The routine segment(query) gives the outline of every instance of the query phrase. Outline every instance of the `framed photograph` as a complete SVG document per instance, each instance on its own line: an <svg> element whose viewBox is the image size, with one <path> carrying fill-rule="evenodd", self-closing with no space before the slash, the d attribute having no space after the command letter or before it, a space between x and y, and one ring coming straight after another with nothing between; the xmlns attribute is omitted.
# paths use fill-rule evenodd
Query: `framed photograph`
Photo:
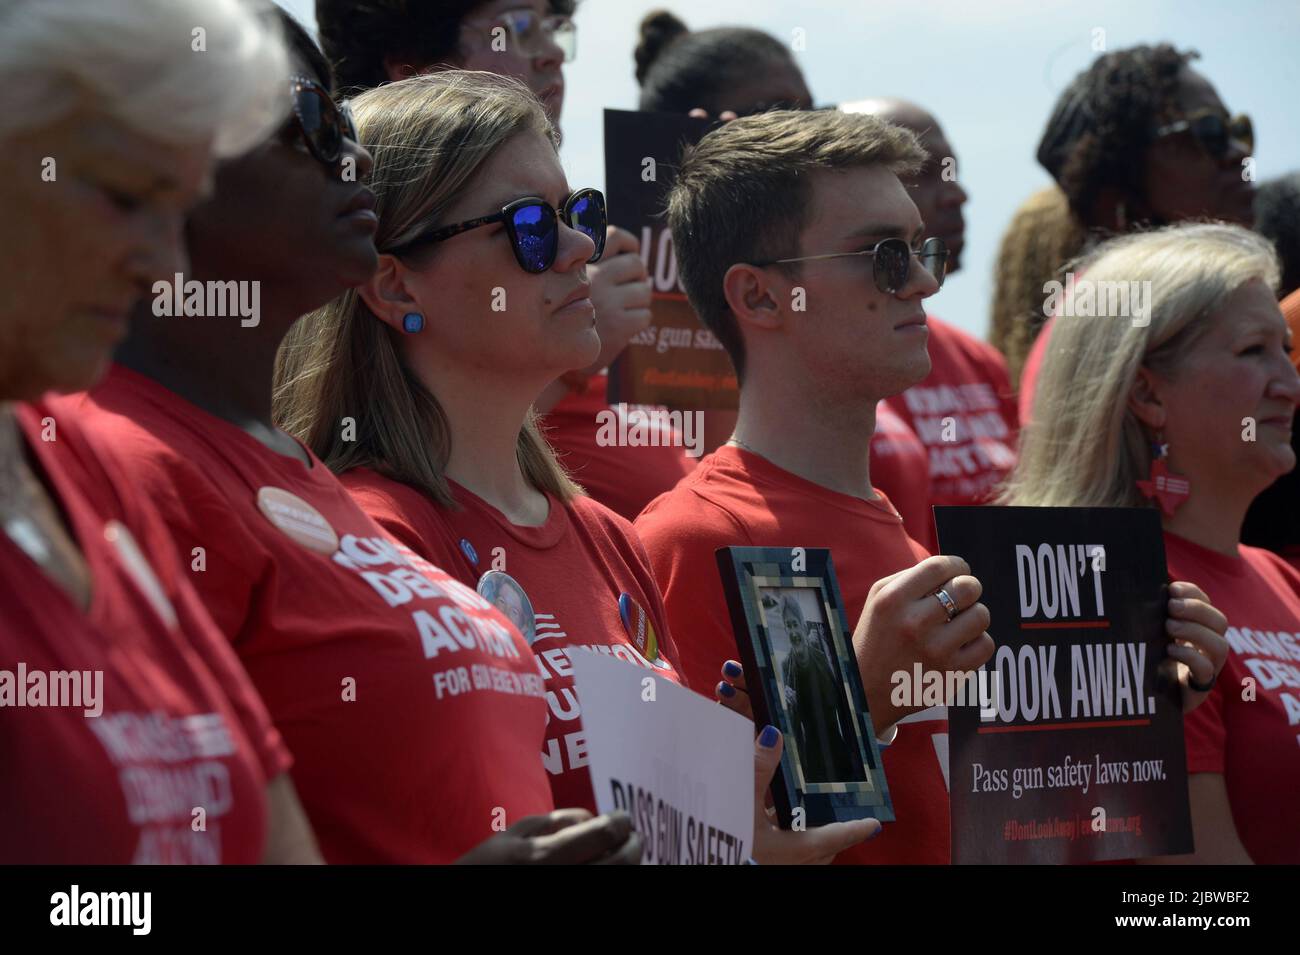
<svg viewBox="0 0 1300 955"><path fill-rule="evenodd" d="M771 787L781 826L791 828L798 817L808 827L870 816L888 822L895 818L830 556L825 548L761 548L729 547L715 551L757 724L774 724L785 736L781 767Z"/></svg>

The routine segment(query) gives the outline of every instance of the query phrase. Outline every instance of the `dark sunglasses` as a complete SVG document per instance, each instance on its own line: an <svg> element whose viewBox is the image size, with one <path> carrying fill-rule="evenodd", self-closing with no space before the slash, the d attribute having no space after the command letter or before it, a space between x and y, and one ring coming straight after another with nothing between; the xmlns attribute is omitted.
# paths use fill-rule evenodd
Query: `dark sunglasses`
<svg viewBox="0 0 1300 955"><path fill-rule="evenodd" d="M605 199L599 190L589 188L579 190L570 195L558 213L552 205L539 197L525 197L507 204L498 213L468 220L459 224L438 228L390 250L389 254L400 255L418 245L440 242L472 229L498 222L503 222L517 260L523 271L535 274L547 271L555 262L559 241L559 221L591 238L595 245L595 252L587 262L596 262L602 255L606 237L607 219Z"/></svg>
<svg viewBox="0 0 1300 955"><path fill-rule="evenodd" d="M312 155L323 164L332 167L338 163L342 155L344 140L359 141L349 102L338 105L325 89L315 82L305 77L293 76L290 80L293 114L298 130Z"/></svg>
<svg viewBox="0 0 1300 955"><path fill-rule="evenodd" d="M946 272L946 266L949 253L942 239L934 237L924 240L919 250L914 250L901 238L887 238L880 241L871 249L852 252L835 253L780 259L765 263L759 263L760 267L776 264L782 264L850 256L868 256L873 258L873 275L877 290L887 294L895 294L905 287L911 275L911 263L914 255L941 288Z"/></svg>
<svg viewBox="0 0 1300 955"><path fill-rule="evenodd" d="M1156 139L1189 132L1211 158L1220 159L1227 155L1234 141L1242 145L1247 155L1254 152L1254 132L1251 118L1244 114L1229 119L1225 114L1208 110L1155 129Z"/></svg>

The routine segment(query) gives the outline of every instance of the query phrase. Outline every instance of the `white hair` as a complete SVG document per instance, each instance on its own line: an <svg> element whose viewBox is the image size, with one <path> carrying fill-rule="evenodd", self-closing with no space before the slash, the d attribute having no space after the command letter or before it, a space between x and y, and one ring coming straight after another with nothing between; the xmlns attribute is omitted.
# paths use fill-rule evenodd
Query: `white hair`
<svg viewBox="0 0 1300 955"><path fill-rule="evenodd" d="M1249 230L1228 224L1189 222L1113 239L1069 267L1099 288L1105 283L1149 283L1148 320L1139 322L1119 317L1080 317L1069 313L1056 316L1040 373L1030 421L1021 434L1020 457L999 503L1027 506L1152 506L1138 492L1135 482L1149 471L1152 454L1150 437L1127 403L1141 365L1173 377L1209 326L1210 321L1231 294L1250 281L1260 281L1275 291L1279 278L1279 264L1272 244Z"/></svg>
<svg viewBox="0 0 1300 955"><path fill-rule="evenodd" d="M211 139L216 156L237 155L265 138L287 114L289 61L277 22L263 0L0 0L0 138L55 122L86 102L148 137L177 146Z"/></svg>

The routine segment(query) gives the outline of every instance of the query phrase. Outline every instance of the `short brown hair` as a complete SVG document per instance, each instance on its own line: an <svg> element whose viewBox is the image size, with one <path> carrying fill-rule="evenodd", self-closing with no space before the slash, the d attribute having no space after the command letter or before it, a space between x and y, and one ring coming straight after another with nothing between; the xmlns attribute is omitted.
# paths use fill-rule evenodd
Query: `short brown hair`
<svg viewBox="0 0 1300 955"><path fill-rule="evenodd" d="M684 150L680 170L668 197L668 218L674 241L681 281L697 314L728 351L740 379L744 374L744 351L739 329L724 296L723 278L733 263L762 262L797 255L797 239L807 224L811 195L810 172L882 165L897 176L916 174L928 156L913 133L872 115L822 111L781 110L734 120L709 133L697 144Z"/></svg>

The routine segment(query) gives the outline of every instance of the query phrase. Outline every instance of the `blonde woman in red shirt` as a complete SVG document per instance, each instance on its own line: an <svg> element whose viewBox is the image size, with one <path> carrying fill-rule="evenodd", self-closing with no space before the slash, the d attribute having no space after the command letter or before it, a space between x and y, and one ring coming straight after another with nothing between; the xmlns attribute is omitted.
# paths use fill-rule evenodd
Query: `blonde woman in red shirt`
<svg viewBox="0 0 1300 955"><path fill-rule="evenodd" d="M1184 716L1195 853L1158 862L1300 863L1300 744L1300 574L1275 554L1240 544L1241 524L1254 497L1297 464L1290 440L1295 409L1300 400L1300 377L1291 363L1292 339L1275 297L1279 265L1268 241L1238 226L1190 223L1124 237L1103 245L1082 263L1088 282L1146 283L1147 307L1141 315L1105 318L1072 317L1068 299L1055 325L1017 467L1003 501L1023 506L1161 506L1169 573L1174 580L1197 581L1227 618L1226 663L1216 677L1212 659L1176 642L1169 650L1187 686L1210 689L1201 706ZM1179 641L1181 624L1170 620L1170 636Z"/></svg>

